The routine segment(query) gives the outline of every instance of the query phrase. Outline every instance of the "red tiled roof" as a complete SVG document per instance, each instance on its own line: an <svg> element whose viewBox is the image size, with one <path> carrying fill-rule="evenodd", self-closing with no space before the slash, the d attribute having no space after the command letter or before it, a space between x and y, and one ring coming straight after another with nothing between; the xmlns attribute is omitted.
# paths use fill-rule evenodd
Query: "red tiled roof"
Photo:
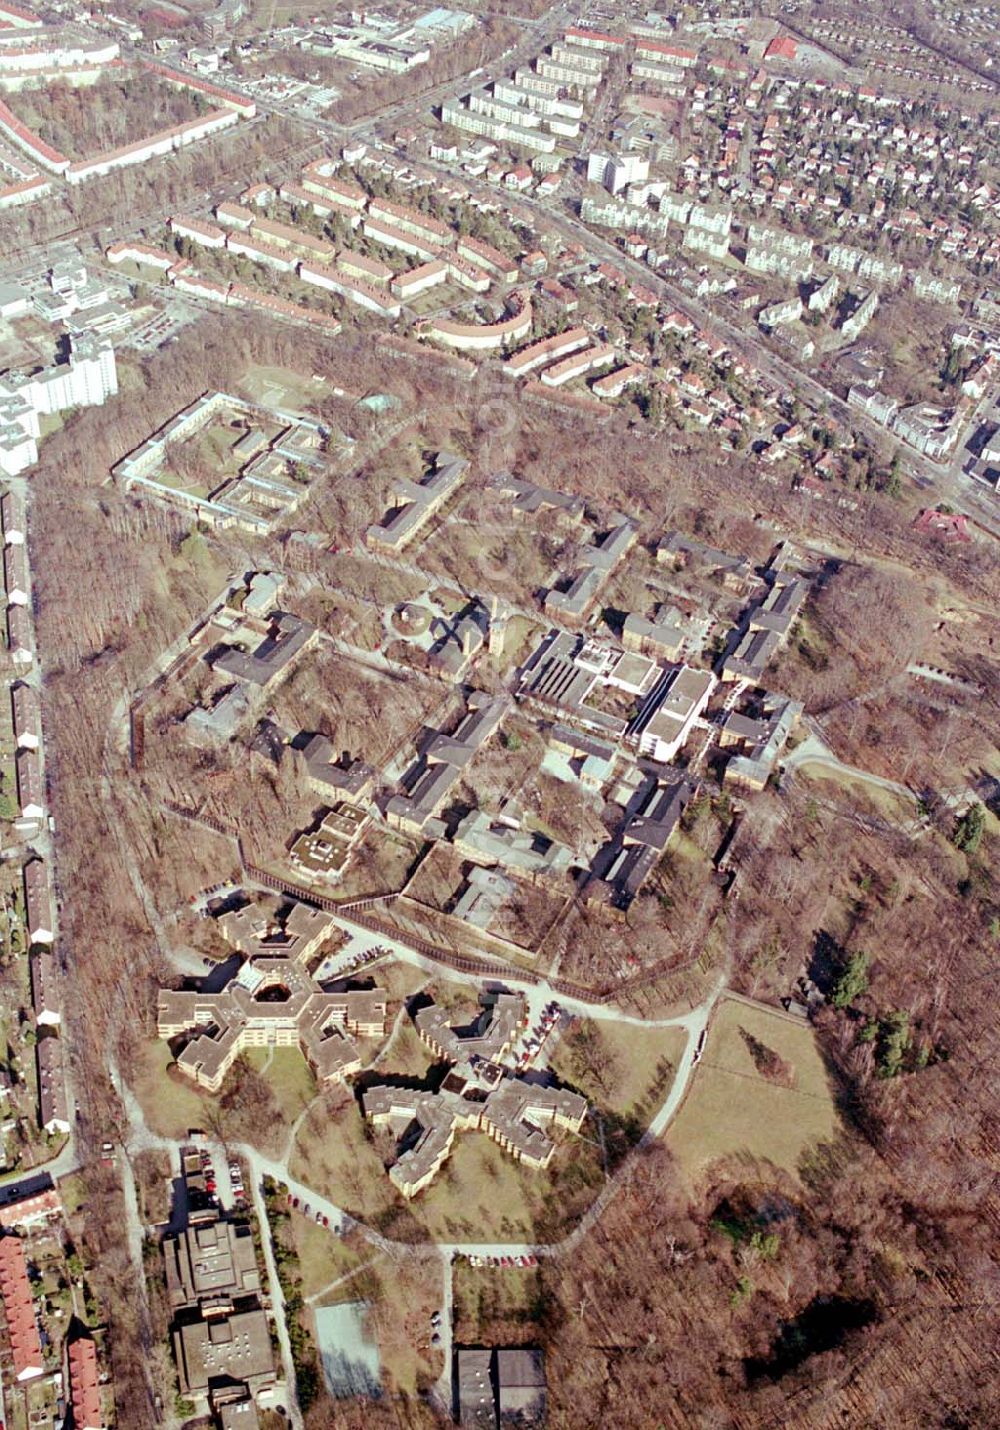
<svg viewBox="0 0 1000 1430"><path fill-rule="evenodd" d="M15 1378L19 1380L41 1372L43 1368L42 1354L22 1242L15 1236L5 1236L0 1241L0 1296L3 1300Z"/></svg>
<svg viewBox="0 0 1000 1430"><path fill-rule="evenodd" d="M613 36L603 32L580 28L571 28L566 30L565 35L566 40L581 40L621 46L625 44L625 38Z"/></svg>
<svg viewBox="0 0 1000 1430"><path fill-rule="evenodd" d="M252 113L256 110L255 102L248 97L196 78L190 75L181 73L154 61L142 60L143 67L149 72L160 76L174 83L219 99L229 107Z"/></svg>
<svg viewBox="0 0 1000 1430"><path fill-rule="evenodd" d="M0 126L7 129L37 155L47 160L51 165L64 165L68 163L67 157L44 141L24 124L4 102L0 101Z"/></svg>
<svg viewBox="0 0 1000 1430"><path fill-rule="evenodd" d="M788 60L795 60L797 53L797 42L788 35L779 35L774 38L767 47L764 53L764 59L777 58Z"/></svg>
<svg viewBox="0 0 1000 1430"><path fill-rule="evenodd" d="M96 1347L94 1341L88 1338L82 1338L73 1342L68 1348L68 1366L74 1426L84 1430L101 1425L101 1410Z"/></svg>

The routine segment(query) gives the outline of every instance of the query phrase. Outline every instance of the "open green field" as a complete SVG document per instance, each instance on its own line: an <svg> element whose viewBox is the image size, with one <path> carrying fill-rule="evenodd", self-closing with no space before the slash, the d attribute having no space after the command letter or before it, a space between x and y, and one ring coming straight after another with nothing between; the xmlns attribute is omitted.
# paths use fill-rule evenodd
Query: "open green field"
<svg viewBox="0 0 1000 1430"><path fill-rule="evenodd" d="M382 1254L368 1243L355 1237L345 1240L299 1212L291 1211L289 1215L288 1230L300 1262L302 1299L310 1302L314 1300L321 1304L335 1304L341 1301L364 1297L363 1268Z"/></svg>
<svg viewBox="0 0 1000 1430"><path fill-rule="evenodd" d="M170 1139L182 1139L192 1127L206 1127L224 1139L249 1142L272 1155L281 1152L291 1125L315 1096L315 1080L298 1048L274 1049L272 1064L264 1071L268 1049L252 1049L246 1055L247 1073L237 1061L218 1094L205 1093L174 1067L170 1045L157 1039L139 1047L133 1064L131 1087L153 1132Z"/></svg>
<svg viewBox="0 0 1000 1430"><path fill-rule="evenodd" d="M284 368L253 364L247 369L239 380L238 386L251 400L266 406L274 406L294 410L304 410L325 393L326 383L325 378L315 381L312 373L302 373Z"/></svg>
<svg viewBox="0 0 1000 1430"><path fill-rule="evenodd" d="M139 1046L132 1067L132 1089L144 1112L151 1131L165 1137L180 1139L187 1135L188 1128L201 1126L210 1112L213 1099L207 1094L201 1093L181 1073L169 1071L173 1059L169 1044L158 1039Z"/></svg>
<svg viewBox="0 0 1000 1430"><path fill-rule="evenodd" d="M686 1039L685 1030L678 1028L648 1028L601 1019L581 1019L560 1039L550 1060L550 1066L559 1078L579 1091L598 1107L623 1116L633 1116L646 1123L668 1094Z"/></svg>
<svg viewBox="0 0 1000 1430"><path fill-rule="evenodd" d="M665 1138L686 1174L695 1180L720 1159L771 1163L797 1176L804 1157L819 1143L834 1139L840 1126L833 1099L833 1089L811 1028L764 1010L725 999L711 1025L704 1053L694 1074L690 1092ZM792 1068L789 1087L762 1076L752 1057L747 1036L776 1054Z"/></svg>
<svg viewBox="0 0 1000 1430"><path fill-rule="evenodd" d="M816 797L825 799L847 798L859 813L871 813L899 821L911 821L917 816L916 801L908 799L871 781L823 764L806 760L796 768L796 778L815 786Z"/></svg>
<svg viewBox="0 0 1000 1430"><path fill-rule="evenodd" d="M245 1055L251 1066L262 1072L281 1110L282 1120L290 1125L315 1098L317 1087L316 1080L305 1058L299 1048L285 1047L272 1049L256 1048L247 1050Z"/></svg>
<svg viewBox="0 0 1000 1430"><path fill-rule="evenodd" d="M186 493L193 498L204 500L208 498L212 487L204 482L192 482L165 466L156 474L155 479L162 487Z"/></svg>

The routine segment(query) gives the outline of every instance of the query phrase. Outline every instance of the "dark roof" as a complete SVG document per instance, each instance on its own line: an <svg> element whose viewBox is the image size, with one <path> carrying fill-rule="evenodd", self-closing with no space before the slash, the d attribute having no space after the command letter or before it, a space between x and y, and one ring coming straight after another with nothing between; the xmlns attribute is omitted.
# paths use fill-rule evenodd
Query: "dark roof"
<svg viewBox="0 0 1000 1430"><path fill-rule="evenodd" d="M255 685L263 686L270 682L301 650L313 634L314 628L294 615L278 611L272 619L269 633L252 654L232 647L225 650L213 661L214 668Z"/></svg>

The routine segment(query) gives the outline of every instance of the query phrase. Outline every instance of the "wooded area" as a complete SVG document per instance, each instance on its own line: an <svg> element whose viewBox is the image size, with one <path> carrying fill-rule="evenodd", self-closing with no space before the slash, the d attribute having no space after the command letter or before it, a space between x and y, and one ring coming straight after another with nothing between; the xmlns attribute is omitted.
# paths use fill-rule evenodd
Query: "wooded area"
<svg viewBox="0 0 1000 1430"><path fill-rule="evenodd" d="M105 73L91 84L80 87L63 80L21 89L13 98L13 107L19 118L44 141L66 155L81 159L136 142L156 132L196 118L210 108L202 95L192 90L169 86L144 71L120 77Z"/></svg>
<svg viewBox="0 0 1000 1430"><path fill-rule="evenodd" d="M990 996L1000 898L995 879L996 827L989 817L974 848L945 809L918 838L887 815L881 827L859 827L836 792L829 798L802 773L783 797L765 791L732 854L740 870L739 898L721 916L715 901L703 911L741 989L758 997L785 992L801 966L831 992L858 951L871 959L845 1006L823 1010L818 1025L845 1132L793 1176L764 1165L719 1166L693 1196L676 1176L668 1143L642 1157L630 1182L572 1256L544 1265L532 1334L547 1348L552 1425L571 1426L681 1426L987 1425L996 1417L987 1368L998 1328L991 1247L997 1238L995 1032ZM806 534L810 515L736 462L723 467L705 443L632 435L625 425L591 432L520 406L497 428L488 376L465 386L348 337L331 344L243 316L208 318L134 372L115 403L77 413L47 441L33 483L31 550L46 685L52 803L60 833L63 940L74 996L66 1001L81 1100L83 1152L91 1152L86 1216L99 1296L109 1310L120 1426L150 1425L149 1312L120 1237L119 1186L97 1157L102 1139L124 1129L121 1108L107 1076L108 1061L127 1073L137 1040L150 1034L154 987L171 976L159 941L164 921L195 887L227 873L218 836L163 818L166 773L153 754L142 780L128 775L105 736L163 648L177 638L230 574L284 559L278 538L249 549L239 535L190 535L178 514L126 497L106 479L111 465L202 390L234 383L252 362L327 373L358 391L393 391L417 417L422 448L477 452L476 484L502 463L545 484L633 511L651 536L674 523L732 550L750 535ZM886 581L875 566L888 556L919 574L929 563L955 599L996 609L997 566L988 548L930 548L903 524L892 501L868 494L857 510L828 516L825 532L851 559L818 590L814 608L828 663L802 695L839 719L855 697L899 672L927 635L921 575ZM260 761L250 760L230 783L225 814L245 831L296 798ZM309 523L357 533L373 499L332 481L310 498ZM430 1411L415 1401L336 1407L336 1425L430 1425ZM581 916L566 935L565 955L596 971L609 948ZM332 397L319 404L330 420L359 438L377 430L378 420ZM690 959L700 951L694 909L669 932ZM718 829L693 823L689 838L709 848ZM335 1423L329 1404L311 1411L310 1430ZM376 463L381 480L394 468L391 445ZM671 922L656 899L648 916Z"/></svg>

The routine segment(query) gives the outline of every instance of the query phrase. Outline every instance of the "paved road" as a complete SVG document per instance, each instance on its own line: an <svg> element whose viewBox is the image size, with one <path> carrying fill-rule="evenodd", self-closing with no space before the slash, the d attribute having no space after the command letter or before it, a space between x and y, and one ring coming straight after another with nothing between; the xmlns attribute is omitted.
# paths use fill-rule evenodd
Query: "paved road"
<svg viewBox="0 0 1000 1430"><path fill-rule="evenodd" d="M452 1400L453 1360L453 1332L454 1310L453 1285L453 1257L448 1251L442 1250L443 1289L441 1307L441 1320L438 1332L441 1338L441 1346L443 1353L443 1368L436 1388L436 1397L446 1414L451 1410Z"/></svg>
<svg viewBox="0 0 1000 1430"><path fill-rule="evenodd" d="M266 1208L260 1179L254 1175L252 1190L255 1211L258 1219L271 1301L286 1385L289 1417L293 1430L304 1430L304 1423L297 1397L294 1364L286 1317L284 1298L275 1260Z"/></svg>
<svg viewBox="0 0 1000 1430"><path fill-rule="evenodd" d="M852 765L846 764L837 758L817 733L810 733L795 750L781 762L782 773L790 774L813 765L828 769L847 778L859 780L896 795L912 803L916 801L913 791L897 781L881 777Z"/></svg>

